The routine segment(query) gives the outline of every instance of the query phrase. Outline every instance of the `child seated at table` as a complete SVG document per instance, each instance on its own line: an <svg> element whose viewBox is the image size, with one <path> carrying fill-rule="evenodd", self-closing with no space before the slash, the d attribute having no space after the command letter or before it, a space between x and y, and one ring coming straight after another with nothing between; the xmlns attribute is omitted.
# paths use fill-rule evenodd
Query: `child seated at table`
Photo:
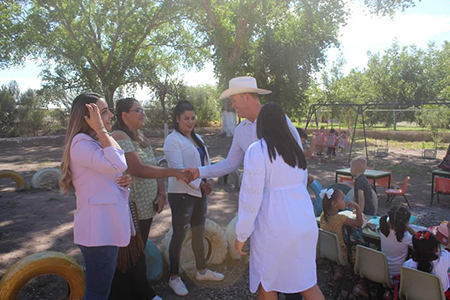
<svg viewBox="0 0 450 300"><path fill-rule="evenodd" d="M412 258L405 262L403 266L420 270L421 271L433 274L437 276L441 279L442 285L445 293L446 299L450 299L450 293L449 288L450 286L448 270L450 267L450 253L448 249L450 245L448 243L445 250L440 251L439 242L435 235L428 231L417 231L412 239L413 249L413 254ZM446 226L450 226L449 222Z"/></svg>
<svg viewBox="0 0 450 300"><path fill-rule="evenodd" d="M357 203L353 202L346 203L343 192L340 190L336 190L332 189L325 189L320 192L320 196L322 200L323 211L320 218L320 228L328 231L337 234L340 243L341 249L344 259L348 261L348 250L344 241L343 230L343 226L346 225L353 227L361 227L363 223L363 219L360 207ZM347 208L354 208L356 216L356 219L349 218L344 215L338 214L339 211L346 209ZM334 280L337 280L343 276L343 268L340 266L334 276Z"/></svg>
<svg viewBox="0 0 450 300"><path fill-rule="evenodd" d="M358 156L352 160L350 164L351 170L351 175L355 178L354 183L354 201L359 204L363 213L367 215L375 215L375 207L373 201L372 193L372 189L368 180L364 174L367 167L367 163L366 159L362 156Z"/></svg>
<svg viewBox="0 0 450 300"><path fill-rule="evenodd" d="M409 225L411 214L407 208L400 206L394 206L389 210L388 214L380 218L380 232L381 250L386 256L390 276L396 284L398 284L401 267L405 262L408 252L408 247L412 245L412 236L416 233ZM385 292L384 299L391 299L389 291Z"/></svg>

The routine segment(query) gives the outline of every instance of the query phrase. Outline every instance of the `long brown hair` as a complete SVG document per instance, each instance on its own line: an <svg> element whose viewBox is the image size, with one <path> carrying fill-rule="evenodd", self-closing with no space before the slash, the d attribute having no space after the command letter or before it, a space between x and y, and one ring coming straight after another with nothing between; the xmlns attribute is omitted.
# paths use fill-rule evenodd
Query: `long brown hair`
<svg viewBox="0 0 450 300"><path fill-rule="evenodd" d="M86 104L95 103L103 96L95 93L84 93L77 96L74 100L71 107L69 120L65 139L65 143L63 155L60 167L61 171L61 177L59 182L61 193L69 193L73 186L72 181L72 174L70 168L70 149L73 138L79 133L91 134L92 130L86 121L84 116L88 115L88 109L86 108Z"/></svg>

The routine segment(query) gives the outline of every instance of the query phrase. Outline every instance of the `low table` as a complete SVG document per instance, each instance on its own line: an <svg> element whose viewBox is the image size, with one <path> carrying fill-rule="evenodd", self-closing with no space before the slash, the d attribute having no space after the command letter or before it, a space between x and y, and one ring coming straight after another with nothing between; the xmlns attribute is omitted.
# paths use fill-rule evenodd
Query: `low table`
<svg viewBox="0 0 450 300"><path fill-rule="evenodd" d="M365 170L364 174L368 179L372 179L373 181L373 188L376 192L376 180L378 179L387 177L388 179L388 188L392 187L391 186L392 177L391 172L390 172L368 169ZM342 169L337 169L335 172L335 181L337 184L338 180L338 176L340 175L347 176L352 176L350 170L350 168L346 168Z"/></svg>

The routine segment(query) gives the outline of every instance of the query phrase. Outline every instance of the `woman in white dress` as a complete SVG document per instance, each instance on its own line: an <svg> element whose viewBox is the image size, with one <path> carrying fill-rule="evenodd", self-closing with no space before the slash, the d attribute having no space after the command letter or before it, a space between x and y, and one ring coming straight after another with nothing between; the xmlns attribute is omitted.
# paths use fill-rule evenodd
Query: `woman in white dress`
<svg viewBox="0 0 450 300"><path fill-rule="evenodd" d="M307 299L319 300L324 298L317 283L315 256L318 236L318 229L311 200L305 184L306 170L307 163L301 147L295 140L288 127L284 111L277 103L267 103L261 110L258 116L257 127L257 134L260 139L249 147L245 155L244 164L244 175L239 197L238 221L236 225L236 232L237 238L235 244L236 251L241 255L245 255L242 248L246 240L250 237L250 290L253 294L259 289L259 299L277 299L277 292L290 293L300 293Z"/></svg>

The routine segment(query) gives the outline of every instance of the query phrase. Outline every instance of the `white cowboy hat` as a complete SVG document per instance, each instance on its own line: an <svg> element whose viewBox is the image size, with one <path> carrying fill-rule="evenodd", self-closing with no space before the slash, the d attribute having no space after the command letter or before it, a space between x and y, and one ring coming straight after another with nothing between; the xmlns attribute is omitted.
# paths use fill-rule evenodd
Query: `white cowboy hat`
<svg viewBox="0 0 450 300"><path fill-rule="evenodd" d="M245 93L254 93L262 95L270 94L272 91L257 88L256 79L252 77L246 76L236 77L229 81L229 88L220 95L219 100L222 100L228 98L233 95Z"/></svg>

